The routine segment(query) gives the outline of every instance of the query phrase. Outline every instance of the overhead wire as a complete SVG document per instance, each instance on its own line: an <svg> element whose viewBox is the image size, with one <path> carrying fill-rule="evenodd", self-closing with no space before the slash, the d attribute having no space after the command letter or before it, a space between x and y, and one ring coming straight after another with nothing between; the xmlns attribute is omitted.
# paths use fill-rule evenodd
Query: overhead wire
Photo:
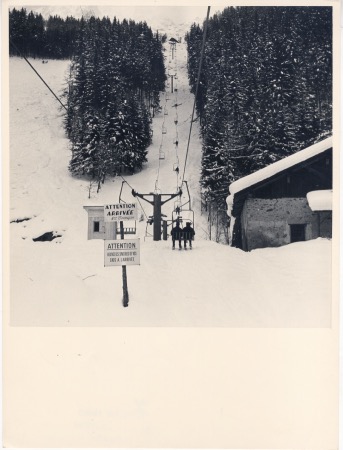
<svg viewBox="0 0 343 450"><path fill-rule="evenodd" d="M145 215L145 216L148 221L148 217L143 207L139 198L137 197L136 196L138 203L139 201L139 203L144 215ZM133 188L128 182L121 174L120 176L125 183L133 190Z"/></svg>
<svg viewBox="0 0 343 450"><path fill-rule="evenodd" d="M37 75L49 90L61 105L68 113L68 108L63 104L59 98L50 87L43 78L27 59L13 42L10 37L9 39L10 45L14 48L27 63Z"/></svg>
<svg viewBox="0 0 343 450"><path fill-rule="evenodd" d="M175 162L173 166L173 170L175 171L176 175L176 192L180 191L179 190L179 166L178 143L178 115L177 106L175 108L174 125L175 123L175 138L174 142L175 148ZM174 105L177 105L178 97L177 84L177 57L176 46L175 44L171 44L171 50L174 57L173 73L172 77L173 87ZM172 46L174 45L174 49Z"/></svg>
<svg viewBox="0 0 343 450"><path fill-rule="evenodd" d="M202 44L201 53L198 70L196 88L194 99L193 107L188 140L185 159L183 174L182 179L182 184L184 181L186 168L187 164L191 135L194 116L197 96L200 82L200 78L203 60L205 47L206 37L210 11L211 6L208 6L206 19L204 27L203 39Z"/></svg>
<svg viewBox="0 0 343 450"><path fill-rule="evenodd" d="M163 120L162 125L162 134L161 143L159 149L159 157L158 166L155 184L155 190L158 190L158 186L160 171L161 163L161 159L164 159L163 146L164 134L166 134L167 130L165 125L166 121L166 117L165 116L168 115L168 104L167 102L171 99L168 91L165 92L164 103L164 116ZM172 59L173 54L172 52L172 48L170 45L169 52L168 77L169 78L171 77L172 65L171 66L173 57ZM169 79L168 80L166 84L166 88L168 89L171 87Z"/></svg>

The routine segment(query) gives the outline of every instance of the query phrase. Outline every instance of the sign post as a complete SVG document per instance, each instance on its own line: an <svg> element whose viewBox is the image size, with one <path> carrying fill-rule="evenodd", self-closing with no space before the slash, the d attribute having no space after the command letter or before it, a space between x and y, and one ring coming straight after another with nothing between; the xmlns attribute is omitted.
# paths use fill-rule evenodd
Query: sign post
<svg viewBox="0 0 343 450"><path fill-rule="evenodd" d="M129 299L127 283L127 278L126 265L123 265L122 268L123 291L123 306L126 307L128 306ZM120 221L120 229L121 239L124 240L124 230L123 221Z"/></svg>
<svg viewBox="0 0 343 450"><path fill-rule="evenodd" d="M117 241L105 241L105 266L114 265L122 265L123 295L123 306L127 307L129 302L129 298L127 282L127 277L126 264L139 264L139 253L135 248L139 248L138 244L131 241L121 245ZM104 205L104 219L105 223L111 222L120 223L120 234L121 240L124 240L124 229L123 220L137 220L138 215L137 212L137 207L136 203L119 203L117 204L108 204ZM138 256L138 263L137 260L137 254Z"/></svg>

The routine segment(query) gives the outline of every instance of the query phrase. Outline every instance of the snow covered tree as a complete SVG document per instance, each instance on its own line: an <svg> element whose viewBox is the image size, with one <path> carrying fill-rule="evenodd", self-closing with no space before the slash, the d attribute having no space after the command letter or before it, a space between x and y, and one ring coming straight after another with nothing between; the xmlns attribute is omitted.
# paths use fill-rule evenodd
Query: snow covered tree
<svg viewBox="0 0 343 450"><path fill-rule="evenodd" d="M115 175L123 170L131 172L141 168L146 159L147 148L151 141L151 117L150 110L159 104L159 90L163 89L166 78L161 45L158 35L154 35L145 22L137 23L125 20L121 22L115 19L111 22L108 18L98 19L91 17L87 20L82 19L71 67L71 74L66 93L68 100L68 111L65 124L72 146L72 157L69 168L73 174L87 174L98 179L99 184L104 182L106 175Z"/></svg>
<svg viewBox="0 0 343 450"><path fill-rule="evenodd" d="M314 143L331 133L332 119L332 7L256 7L227 7L220 13L213 15L208 24L204 63L199 88L199 96L197 100L197 111L200 119L203 142L202 173L201 181L205 196L220 205L224 204L230 182ZM192 92L195 90L203 30L199 25L193 24L186 36L188 52L188 74Z"/></svg>

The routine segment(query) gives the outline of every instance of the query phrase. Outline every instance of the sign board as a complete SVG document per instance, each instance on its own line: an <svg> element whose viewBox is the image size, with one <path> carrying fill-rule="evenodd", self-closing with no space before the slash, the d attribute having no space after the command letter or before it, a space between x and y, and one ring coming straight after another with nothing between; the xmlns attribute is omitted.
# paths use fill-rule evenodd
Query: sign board
<svg viewBox="0 0 343 450"><path fill-rule="evenodd" d="M133 239L131 240L105 240L104 257L104 265L107 266L140 265L140 239Z"/></svg>
<svg viewBox="0 0 343 450"><path fill-rule="evenodd" d="M125 220L137 220L138 216L137 203L119 203L117 204L110 204L104 205L104 222L112 222L116 221L117 222Z"/></svg>

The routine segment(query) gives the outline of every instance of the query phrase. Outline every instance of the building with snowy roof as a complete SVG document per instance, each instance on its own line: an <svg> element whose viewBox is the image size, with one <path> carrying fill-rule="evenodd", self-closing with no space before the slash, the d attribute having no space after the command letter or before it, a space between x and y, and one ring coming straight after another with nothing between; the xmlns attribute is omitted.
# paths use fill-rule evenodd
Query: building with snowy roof
<svg viewBox="0 0 343 450"><path fill-rule="evenodd" d="M228 213L231 218L230 225L230 245L248 251L258 248L269 247L278 247L292 242L309 240L319 237L332 238L332 208L331 204L332 186L332 138L330 137L238 180L232 183L229 188L230 194L227 199Z"/></svg>

